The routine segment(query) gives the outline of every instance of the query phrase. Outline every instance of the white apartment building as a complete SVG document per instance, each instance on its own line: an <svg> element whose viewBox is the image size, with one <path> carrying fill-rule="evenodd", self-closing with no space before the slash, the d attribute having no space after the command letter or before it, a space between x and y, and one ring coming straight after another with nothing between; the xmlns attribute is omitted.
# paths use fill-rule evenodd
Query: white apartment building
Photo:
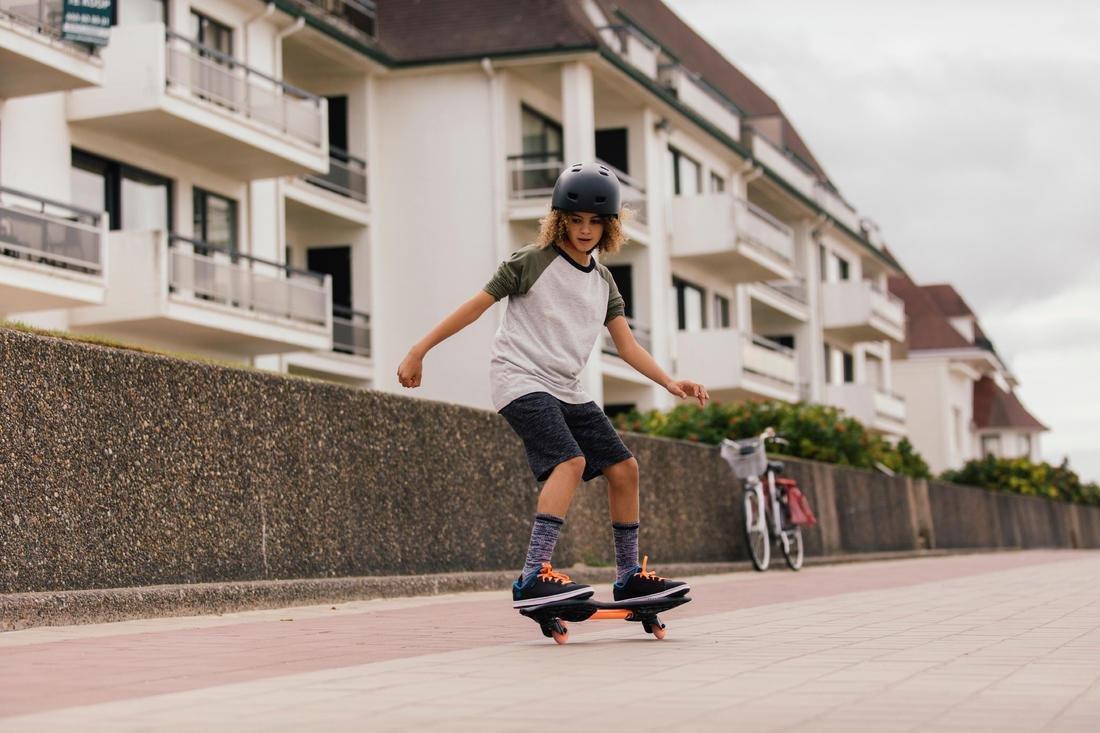
<svg viewBox="0 0 1100 733"><path fill-rule="evenodd" d="M557 173L567 162L599 158L618 170L633 217L626 227L632 243L606 262L615 275L636 334L669 371L704 382L717 399L804 399L835 404L882 434L906 435L908 405L894 392L893 352L907 339L904 305L887 290L888 277L902 273L872 224L844 200L778 105L660 2L500 0L275 0L116 0L109 44L96 52L59 39L59 0L0 0L0 316L394 391L396 367L413 341L484 284L507 253L533 240ZM429 354L420 396L488 408L488 355L497 320L489 316ZM621 362L608 339L583 375L587 390L609 410L671 406L672 398Z"/></svg>
<svg viewBox="0 0 1100 733"><path fill-rule="evenodd" d="M970 459L989 457L1040 459L1040 435L1048 428L1029 413L1013 391L1018 382L984 333L973 311L953 287L945 284L921 286L902 275L890 279L890 290L904 301L909 323L907 337L893 363L895 386L908 401L909 438L934 473L959 468Z"/></svg>

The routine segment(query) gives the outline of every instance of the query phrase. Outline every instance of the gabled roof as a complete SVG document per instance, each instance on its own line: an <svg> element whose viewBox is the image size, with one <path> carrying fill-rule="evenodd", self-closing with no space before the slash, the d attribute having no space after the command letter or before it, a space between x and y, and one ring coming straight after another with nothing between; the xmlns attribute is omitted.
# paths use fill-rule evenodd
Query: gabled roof
<svg viewBox="0 0 1100 733"><path fill-rule="evenodd" d="M889 282L889 291L903 300L908 323L906 334L908 350L969 349L975 346L959 333L951 324L931 294L925 289L915 284L907 275L891 276Z"/></svg>
<svg viewBox="0 0 1100 733"><path fill-rule="evenodd" d="M600 4L609 16L618 11L624 17L638 26L675 56L684 67L701 75L705 81L733 102L747 118L779 116L782 120L782 145L808 164L820 177L827 178L826 173L775 100L770 96L660 0L600 0Z"/></svg>
<svg viewBox="0 0 1100 733"><path fill-rule="evenodd" d="M989 376L984 376L973 385L973 419L977 429L989 429L1004 428L1035 432L1048 431L1048 427L1036 419L1023 405L1013 391L1004 391Z"/></svg>
<svg viewBox="0 0 1100 733"><path fill-rule="evenodd" d="M941 312L948 317L976 316L973 311L953 286L949 284L934 284L921 286L932 298L936 303Z"/></svg>

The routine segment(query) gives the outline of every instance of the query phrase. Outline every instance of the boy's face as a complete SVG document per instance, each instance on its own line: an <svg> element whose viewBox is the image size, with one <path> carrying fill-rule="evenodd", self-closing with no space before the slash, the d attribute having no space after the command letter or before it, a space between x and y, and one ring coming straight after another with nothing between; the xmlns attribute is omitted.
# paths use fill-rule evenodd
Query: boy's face
<svg viewBox="0 0 1100 733"><path fill-rule="evenodd" d="M567 230L571 245L582 251L587 252L597 246L602 236L604 226L602 217L595 214L579 212L568 212L567 217Z"/></svg>

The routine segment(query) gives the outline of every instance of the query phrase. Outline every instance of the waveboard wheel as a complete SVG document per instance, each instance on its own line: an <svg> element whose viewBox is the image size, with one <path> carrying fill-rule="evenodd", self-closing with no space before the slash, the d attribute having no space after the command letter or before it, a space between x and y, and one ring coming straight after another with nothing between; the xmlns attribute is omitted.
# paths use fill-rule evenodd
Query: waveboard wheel
<svg viewBox="0 0 1100 733"><path fill-rule="evenodd" d="M557 644L562 645L566 644L568 640L568 631L560 632L555 630L551 632L552 637Z"/></svg>
<svg viewBox="0 0 1100 733"><path fill-rule="evenodd" d="M656 626L654 626L652 630L652 634L656 639L660 640L665 638L667 632L665 628Z"/></svg>

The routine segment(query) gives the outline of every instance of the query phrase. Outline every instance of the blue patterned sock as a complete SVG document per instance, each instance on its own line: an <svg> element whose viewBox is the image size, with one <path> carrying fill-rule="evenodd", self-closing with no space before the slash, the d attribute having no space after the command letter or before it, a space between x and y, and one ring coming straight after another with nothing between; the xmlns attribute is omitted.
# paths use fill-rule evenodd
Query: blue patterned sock
<svg viewBox="0 0 1100 733"><path fill-rule="evenodd" d="M522 573L521 585L525 585L539 570L544 562L549 562L565 519L550 514L536 513L528 550Z"/></svg>
<svg viewBox="0 0 1100 733"><path fill-rule="evenodd" d="M639 565L638 560L639 551L638 544L639 522L631 523L612 523L615 547L617 576L618 582L623 582L630 573Z"/></svg>

